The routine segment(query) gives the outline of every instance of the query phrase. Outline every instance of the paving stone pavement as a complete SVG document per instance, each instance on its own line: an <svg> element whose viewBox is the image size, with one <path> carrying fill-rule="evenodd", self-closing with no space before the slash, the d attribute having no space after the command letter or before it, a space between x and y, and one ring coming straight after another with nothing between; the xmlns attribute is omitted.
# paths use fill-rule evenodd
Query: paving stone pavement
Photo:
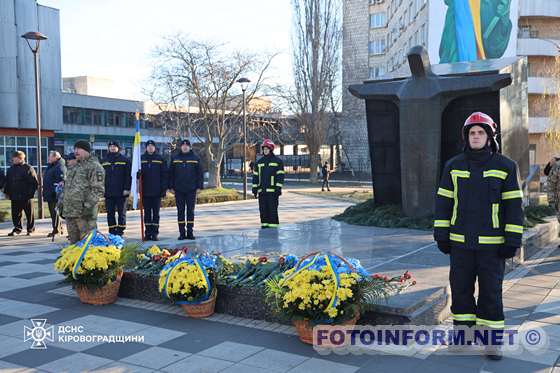
<svg viewBox="0 0 560 373"><path fill-rule="evenodd" d="M433 350L404 356L381 354L323 355L298 342L293 327L217 314L205 320L188 319L176 306L155 304L129 299L120 299L113 305L96 307L81 304L70 287L60 282L62 276L55 273L52 266L60 246L32 236L0 240L0 372L193 372L384 372L405 371L440 372L444 369L463 372L558 372L560 348L560 250L555 247L545 248L533 259L507 275L504 287L504 298L507 302L506 324L518 326L522 330L537 327L546 332L549 338L549 347L540 354L510 352L501 362L490 362L479 356L450 356ZM294 197L294 216L298 214L297 204L307 204L299 213L301 220L320 219L298 226L289 226L279 232L279 241L290 240L289 232L319 237L329 235L328 246L342 243L341 252L360 256L372 270L399 263L407 264L411 252L436 257L429 246L429 233L416 231L395 231L364 227L348 230L325 218L335 210L342 210L346 205L311 197ZM143 337L141 342L118 343L88 342L60 342L60 326L83 327L79 335L109 336L114 335ZM34 327L29 319L45 319L54 332L55 342L46 341L47 350L30 349L32 340L24 341L24 329ZM236 229L248 238L259 234L247 228L230 228L228 206L219 208L208 206L208 217L201 210L201 218L219 223L227 238ZM424 266L447 276L447 263L443 261ZM357 233L355 246L346 247L352 238L351 233ZM221 237L200 228L201 236ZM377 258L365 249L369 246L379 254ZM324 232L324 227L338 227L335 231ZM320 241L309 240L314 245L319 245ZM383 252L388 251L395 250L390 256ZM215 214L221 208L223 215ZM405 245L408 250L398 250Z"/></svg>

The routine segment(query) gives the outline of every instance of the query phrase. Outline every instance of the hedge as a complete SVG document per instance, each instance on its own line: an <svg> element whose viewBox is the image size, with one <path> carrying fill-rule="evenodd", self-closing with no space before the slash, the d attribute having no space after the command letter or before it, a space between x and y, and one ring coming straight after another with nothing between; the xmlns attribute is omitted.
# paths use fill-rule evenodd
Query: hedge
<svg viewBox="0 0 560 373"><path fill-rule="evenodd" d="M202 204L224 202L241 200L241 196L235 189L219 188L208 188L210 189L205 189L200 192L197 198L197 204ZM168 193L162 200L161 207L163 208L176 206L174 194ZM106 211L104 200L101 200L98 207L99 213L105 213ZM132 198L129 196L127 203L127 210L132 210Z"/></svg>

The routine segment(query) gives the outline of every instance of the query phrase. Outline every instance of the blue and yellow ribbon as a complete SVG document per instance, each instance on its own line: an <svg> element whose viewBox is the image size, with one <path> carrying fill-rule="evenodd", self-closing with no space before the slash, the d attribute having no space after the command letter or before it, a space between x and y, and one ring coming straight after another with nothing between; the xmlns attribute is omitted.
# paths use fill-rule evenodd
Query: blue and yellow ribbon
<svg viewBox="0 0 560 373"><path fill-rule="evenodd" d="M72 275L74 279L77 279L77 271L81 264L85 256L85 255L89 248L92 241L96 234L96 229L93 229L86 237L82 246L80 255L78 259L74 265L72 271Z"/></svg>
<svg viewBox="0 0 560 373"><path fill-rule="evenodd" d="M195 301L175 301L176 304L198 304L203 302L209 299L212 291L211 284L204 266L203 265L198 258L185 257L175 261L168 265L172 267L167 274L163 288L163 292L164 296L170 299L171 298L167 291L168 282L174 270L178 268L179 264L184 263L191 264L196 266L199 272L204 279L207 287L207 292L202 298Z"/></svg>
<svg viewBox="0 0 560 373"><path fill-rule="evenodd" d="M296 276L299 272L308 268L315 263L319 255L320 254L315 254L315 255L312 260L309 261L306 265L302 266L303 262L303 261L297 265L294 271L282 280L282 282L285 282L291 279Z"/></svg>

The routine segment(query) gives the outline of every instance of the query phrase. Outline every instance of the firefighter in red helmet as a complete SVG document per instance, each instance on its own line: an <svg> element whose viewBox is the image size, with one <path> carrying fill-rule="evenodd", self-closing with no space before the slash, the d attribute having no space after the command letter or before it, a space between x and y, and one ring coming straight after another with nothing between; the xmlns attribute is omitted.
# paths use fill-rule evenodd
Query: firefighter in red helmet
<svg viewBox="0 0 560 373"><path fill-rule="evenodd" d="M447 162L443 170L436 198L434 229L434 237L441 252L450 255L450 283L452 295L451 311L455 326L472 327L477 331L476 335L492 330L494 335L504 329L504 316L502 300L502 284L504 275L505 259L513 257L521 244L523 229L522 192L519 187L517 164L509 158L498 153L499 148L496 140L497 126L490 116L480 112L475 112L468 117L463 126L464 151ZM488 358L496 360L501 358L500 343L486 346L485 353ZM478 281L478 300L474 298L475 281Z"/></svg>
<svg viewBox="0 0 560 373"><path fill-rule="evenodd" d="M284 181L284 169L282 160L273 153L275 146L271 140L265 139L261 146L263 156L257 161L253 173L252 191L256 199L258 197L261 222L261 228L275 228L279 226L278 207L279 201Z"/></svg>

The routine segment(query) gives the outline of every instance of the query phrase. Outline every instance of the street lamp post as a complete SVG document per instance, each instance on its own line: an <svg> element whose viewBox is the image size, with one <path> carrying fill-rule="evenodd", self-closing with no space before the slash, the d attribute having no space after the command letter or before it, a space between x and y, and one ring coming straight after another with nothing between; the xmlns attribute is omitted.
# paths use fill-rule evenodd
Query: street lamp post
<svg viewBox="0 0 560 373"><path fill-rule="evenodd" d="M42 153L41 130L41 120L40 91L39 66L38 54L41 39L46 41L47 37L39 32L28 32L21 36L26 40L26 41L34 56L35 86L35 103L36 101L35 109L37 136L37 150L38 172L38 218L41 219L44 217L43 211L42 180ZM32 46L30 41L35 41L34 46Z"/></svg>
<svg viewBox="0 0 560 373"><path fill-rule="evenodd" d="M247 146L247 129L246 106L246 93L247 87L251 80L243 77L236 81L241 85L242 92L243 106L243 159L242 163L243 183L243 199L246 200L247 198L247 179L246 160L247 156L246 152Z"/></svg>

